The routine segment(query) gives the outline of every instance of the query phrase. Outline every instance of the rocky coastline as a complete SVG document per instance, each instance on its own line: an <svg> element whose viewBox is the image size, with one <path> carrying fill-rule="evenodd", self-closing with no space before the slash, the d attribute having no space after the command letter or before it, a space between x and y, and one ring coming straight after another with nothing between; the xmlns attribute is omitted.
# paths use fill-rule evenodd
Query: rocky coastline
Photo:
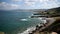
<svg viewBox="0 0 60 34"><path fill-rule="evenodd" d="M47 17L44 19L48 22L47 23L43 23L41 26L37 25L36 24L36 29L34 30L30 33L28 34L59 34L60 30L60 26L59 28L60 24L60 7L58 8L50 9L46 11L44 11L36 12L38 13L33 15L40 15L38 14L47 15L45 16L32 16L32 18L45 17Z"/></svg>
<svg viewBox="0 0 60 34"><path fill-rule="evenodd" d="M51 26L53 24L54 25L55 22L57 21L60 20L60 17L52 17L52 18L46 18L47 21L47 23L41 25L40 27L39 25L36 25L36 29L32 31L31 33L28 34L40 34L41 33L42 34L42 31L44 34L46 31L47 33L51 33L53 31L54 32L53 29L51 29L52 31L51 32L49 28L51 28L52 26ZM59 25L60 23L58 23ZM48 27L50 27L48 28ZM56 23L57 24L57 23ZM53 26L54 27L54 26ZM58 26L57 27L58 27ZM46 30L47 29L47 30ZM49 31L48 31L49 30ZM57 30L56 31L57 31Z"/></svg>

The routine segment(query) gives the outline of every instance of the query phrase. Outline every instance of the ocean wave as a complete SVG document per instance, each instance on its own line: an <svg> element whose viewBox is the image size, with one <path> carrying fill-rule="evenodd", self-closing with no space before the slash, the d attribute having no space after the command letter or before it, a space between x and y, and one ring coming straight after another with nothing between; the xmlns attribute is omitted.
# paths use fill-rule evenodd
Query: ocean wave
<svg viewBox="0 0 60 34"><path fill-rule="evenodd" d="M17 33L20 34L28 34L32 32L32 31L36 29L36 27L28 27L30 28L26 28L28 29L21 33Z"/></svg>
<svg viewBox="0 0 60 34"><path fill-rule="evenodd" d="M22 32L23 33L17 33L20 34L28 34L32 32L32 31L36 29L36 26L31 27L27 28L28 29ZM41 23L46 23L46 20L42 20L42 18L37 18L43 22ZM31 19L19 19L22 21L29 21ZM38 24L36 24L40 26L42 25ZM36 18L35 17L35 19L36 19Z"/></svg>

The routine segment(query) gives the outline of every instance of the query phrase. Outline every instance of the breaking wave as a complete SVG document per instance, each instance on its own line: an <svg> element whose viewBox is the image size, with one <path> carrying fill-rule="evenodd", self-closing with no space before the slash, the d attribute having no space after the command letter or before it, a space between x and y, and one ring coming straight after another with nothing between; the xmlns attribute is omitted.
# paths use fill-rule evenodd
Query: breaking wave
<svg viewBox="0 0 60 34"><path fill-rule="evenodd" d="M36 27L28 27L30 28L26 28L28 29L21 33L17 33L20 34L28 34L32 32L32 31L36 29Z"/></svg>
<svg viewBox="0 0 60 34"><path fill-rule="evenodd" d="M32 32L32 31L36 29L36 26L32 26L34 27L30 27L26 29L26 30L21 33L17 33L20 34L28 34ZM42 18L37 18L43 22L41 23L46 23L46 20L42 20ZM19 19L22 21L29 21L29 19ZM39 25L40 27L40 24L36 24Z"/></svg>

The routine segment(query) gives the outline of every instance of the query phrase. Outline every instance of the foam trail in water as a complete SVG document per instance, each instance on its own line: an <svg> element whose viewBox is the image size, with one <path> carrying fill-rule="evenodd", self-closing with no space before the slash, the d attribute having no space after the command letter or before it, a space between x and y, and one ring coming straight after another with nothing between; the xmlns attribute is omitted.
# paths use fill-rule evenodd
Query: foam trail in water
<svg viewBox="0 0 60 34"><path fill-rule="evenodd" d="M19 19L22 21L28 21L28 19Z"/></svg>

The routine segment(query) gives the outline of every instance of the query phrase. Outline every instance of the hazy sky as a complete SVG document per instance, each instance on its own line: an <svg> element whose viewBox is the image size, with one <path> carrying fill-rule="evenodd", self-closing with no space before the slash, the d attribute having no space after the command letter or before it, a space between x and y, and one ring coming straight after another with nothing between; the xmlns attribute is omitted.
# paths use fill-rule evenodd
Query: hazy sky
<svg viewBox="0 0 60 34"><path fill-rule="evenodd" d="M8 10L15 9L48 9L58 7L60 7L60 0L0 0L0 9Z"/></svg>

